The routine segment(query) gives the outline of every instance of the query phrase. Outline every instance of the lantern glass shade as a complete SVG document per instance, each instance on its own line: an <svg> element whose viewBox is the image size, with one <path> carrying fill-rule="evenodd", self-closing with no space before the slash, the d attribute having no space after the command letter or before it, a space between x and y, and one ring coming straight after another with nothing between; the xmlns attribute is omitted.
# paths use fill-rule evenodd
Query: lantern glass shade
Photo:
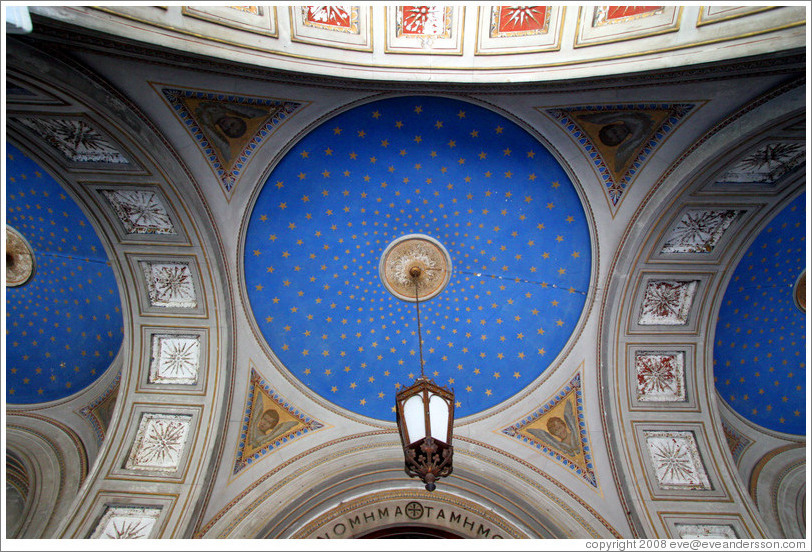
<svg viewBox="0 0 812 552"><path fill-rule="evenodd" d="M454 417L454 391L442 387L421 375L412 385L399 391L396 395L397 424L399 429L405 457L405 471L411 477L420 477L425 484L428 491L434 490L438 479L450 475L453 471L453 447L451 443Z"/></svg>
<svg viewBox="0 0 812 552"><path fill-rule="evenodd" d="M403 439L405 443L410 444L420 440L426 437L426 433L425 412L422 393L419 393L408 398L403 404L403 415L405 424L406 432Z"/></svg>
<svg viewBox="0 0 812 552"><path fill-rule="evenodd" d="M430 394L429 403L430 429L432 437L445 443L451 442L448 434L450 430L449 417L450 408L448 402L440 396L435 394Z"/></svg>

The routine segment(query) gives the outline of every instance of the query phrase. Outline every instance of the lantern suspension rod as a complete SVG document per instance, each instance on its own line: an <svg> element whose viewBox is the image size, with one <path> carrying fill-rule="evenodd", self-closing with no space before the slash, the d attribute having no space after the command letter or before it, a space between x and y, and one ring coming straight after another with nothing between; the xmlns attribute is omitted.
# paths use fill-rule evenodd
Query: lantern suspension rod
<svg viewBox="0 0 812 552"><path fill-rule="evenodd" d="M410 270L410 275L412 276L415 286L416 311L417 315L418 333L421 374L421 378L424 378L424 366L422 346L422 336L420 319L419 298L418 278L422 272L420 267L412 267Z"/></svg>

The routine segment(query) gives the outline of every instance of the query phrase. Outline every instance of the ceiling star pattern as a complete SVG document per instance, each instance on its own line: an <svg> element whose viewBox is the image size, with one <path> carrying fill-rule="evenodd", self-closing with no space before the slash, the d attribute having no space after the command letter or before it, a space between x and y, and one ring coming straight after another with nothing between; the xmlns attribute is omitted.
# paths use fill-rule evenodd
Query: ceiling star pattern
<svg viewBox="0 0 812 552"><path fill-rule="evenodd" d="M348 111L322 124L293 147L274 169L257 198L248 222L244 250L245 285L256 324L273 352L293 375L323 398L349 410L378 419L393 420L394 394L420 374L415 307L387 293L377 271L381 254L392 241L409 233L423 233L441 242L451 254L453 270L448 286L440 295L420 305L426 375L455 389L458 418L495 406L536 380L563 348L577 324L585 303L592 268L588 226L580 199L564 170L546 149L526 131L496 113L468 103L440 97L403 97L377 101Z"/></svg>
<svg viewBox="0 0 812 552"><path fill-rule="evenodd" d="M805 267L806 242L805 238L806 194L802 194L779 213L753 242L737 266L724 295L717 322L714 347L714 380L719 395L737 412L754 423L772 430L798 435L805 434L806 373L807 367L805 362L806 340L805 314L798 309L793 300L794 283Z"/></svg>
<svg viewBox="0 0 812 552"><path fill-rule="evenodd" d="M84 389L104 373L118 352L123 338L121 302L116 281L106 253L93 227L77 204L51 176L14 146L7 144L6 204L7 222L24 236L33 249L36 261L36 272L26 285L6 288L6 401L15 404L32 404L57 400Z"/></svg>

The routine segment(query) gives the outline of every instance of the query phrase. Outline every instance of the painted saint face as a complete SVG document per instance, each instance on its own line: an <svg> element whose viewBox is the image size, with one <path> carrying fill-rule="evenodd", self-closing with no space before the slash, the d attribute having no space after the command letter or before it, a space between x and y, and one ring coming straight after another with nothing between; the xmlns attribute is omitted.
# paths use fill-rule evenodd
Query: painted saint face
<svg viewBox="0 0 812 552"><path fill-rule="evenodd" d="M547 428L550 433L551 434L561 440L564 440L570 434L565 422L561 418L557 417L552 417L547 423Z"/></svg>
<svg viewBox="0 0 812 552"><path fill-rule="evenodd" d="M631 134L631 130L626 123L621 122L603 126L599 132L599 138L604 144L611 147L620 144L625 138Z"/></svg>
<svg viewBox="0 0 812 552"><path fill-rule="evenodd" d="M278 423L279 417L276 411L270 409L265 411L264 411L257 425L257 429L261 432L265 432L269 431L275 427Z"/></svg>
<svg viewBox="0 0 812 552"><path fill-rule="evenodd" d="M228 137L235 138L242 136L246 130L246 123L241 119L227 115L223 115L216 120L217 125Z"/></svg>

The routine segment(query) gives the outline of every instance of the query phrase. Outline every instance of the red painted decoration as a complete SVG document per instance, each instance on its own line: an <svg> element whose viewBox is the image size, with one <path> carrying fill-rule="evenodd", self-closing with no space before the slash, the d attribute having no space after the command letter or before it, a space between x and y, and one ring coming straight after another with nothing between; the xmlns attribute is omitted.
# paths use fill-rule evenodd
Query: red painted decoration
<svg viewBox="0 0 812 552"><path fill-rule="evenodd" d="M647 13L653 12L664 7L662 6L608 6L606 13L606 20L610 21Z"/></svg>
<svg viewBox="0 0 812 552"><path fill-rule="evenodd" d="M499 6L498 33L529 31L545 31L548 7L546 6Z"/></svg>
<svg viewBox="0 0 812 552"><path fill-rule="evenodd" d="M350 19L350 14L347 8L340 6L321 6L307 6L306 13L306 18L307 22L323 26L328 26L344 28L350 28L351 24Z"/></svg>

